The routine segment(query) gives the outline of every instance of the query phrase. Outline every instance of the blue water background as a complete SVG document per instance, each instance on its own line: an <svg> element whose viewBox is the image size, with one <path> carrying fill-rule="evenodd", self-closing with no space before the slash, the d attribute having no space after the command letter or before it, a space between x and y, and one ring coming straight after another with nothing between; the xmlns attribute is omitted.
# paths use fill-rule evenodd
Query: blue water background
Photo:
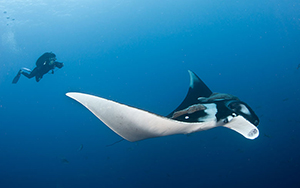
<svg viewBox="0 0 300 188"><path fill-rule="evenodd" d="M299 88L300 72L297 68L300 63L300 2L280 0L269 1L173 0L66 0L62 1L54 0L12 0L8 1L0 0L0 184L0 188L72 188L87 187L91 188L106 187L265 187L300 187L300 140L299 136L300 114L300 92ZM166 115L177 107L186 95L188 89L189 77L187 70L193 70L213 91L233 94L250 105L260 118L260 136L254 140L248 140L237 133L225 128L218 128L189 135L177 135L140 141L135 143L124 141L113 146L105 146L121 139L80 104L65 96L66 92L75 91L87 93L110 99L163 115ZM21 67L33 68L38 57L48 51L54 52L60 62L64 62L65 66L53 74L48 74L38 83L33 79L22 77L16 85L11 84L13 78Z"/></svg>

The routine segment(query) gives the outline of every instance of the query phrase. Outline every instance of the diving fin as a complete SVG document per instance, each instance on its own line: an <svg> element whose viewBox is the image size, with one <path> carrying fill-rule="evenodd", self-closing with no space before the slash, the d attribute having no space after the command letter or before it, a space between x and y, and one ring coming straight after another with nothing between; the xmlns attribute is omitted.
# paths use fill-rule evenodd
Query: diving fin
<svg viewBox="0 0 300 188"><path fill-rule="evenodd" d="M18 81L21 75L22 70L19 70L18 74L15 76L12 82L14 84L16 84Z"/></svg>

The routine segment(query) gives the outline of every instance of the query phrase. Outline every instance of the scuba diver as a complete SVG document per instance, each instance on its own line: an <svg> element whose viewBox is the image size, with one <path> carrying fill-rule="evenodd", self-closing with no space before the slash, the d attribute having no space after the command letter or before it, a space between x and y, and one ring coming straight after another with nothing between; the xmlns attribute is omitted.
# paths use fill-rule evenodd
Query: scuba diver
<svg viewBox="0 0 300 188"><path fill-rule="evenodd" d="M17 83L21 75L22 74L28 78L30 79L31 78L35 77L37 82L39 82L43 76L51 70L52 72L50 73L54 74L54 71L55 67L61 68L65 65L63 63L59 62L56 61L56 56L54 53L50 52L47 52L40 56L36 62L36 67L31 71L30 69L24 68L20 69L18 73L13 80L12 83L15 84Z"/></svg>

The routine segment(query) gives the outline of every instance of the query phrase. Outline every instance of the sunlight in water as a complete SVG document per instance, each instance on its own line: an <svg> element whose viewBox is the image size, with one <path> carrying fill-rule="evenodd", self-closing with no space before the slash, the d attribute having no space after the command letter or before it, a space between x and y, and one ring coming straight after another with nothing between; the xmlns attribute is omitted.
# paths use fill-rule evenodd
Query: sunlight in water
<svg viewBox="0 0 300 188"><path fill-rule="evenodd" d="M1 38L1 42L3 46L5 46L11 50L16 52L20 50L18 49L17 45L17 41L16 43L15 35L12 31L8 31L8 32L2 34Z"/></svg>

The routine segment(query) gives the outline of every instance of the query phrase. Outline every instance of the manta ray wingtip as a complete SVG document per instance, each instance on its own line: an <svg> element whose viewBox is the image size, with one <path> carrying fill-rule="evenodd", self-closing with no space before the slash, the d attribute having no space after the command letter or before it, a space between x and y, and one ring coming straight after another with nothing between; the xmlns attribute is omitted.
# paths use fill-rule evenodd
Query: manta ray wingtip
<svg viewBox="0 0 300 188"><path fill-rule="evenodd" d="M75 95L80 93L77 92L68 92L67 91L66 96L73 98L71 97Z"/></svg>
<svg viewBox="0 0 300 188"><path fill-rule="evenodd" d="M83 97L82 96L86 95L85 94L77 92L67 92L66 95L67 96L73 99L78 101L79 103L80 101L79 100Z"/></svg>

